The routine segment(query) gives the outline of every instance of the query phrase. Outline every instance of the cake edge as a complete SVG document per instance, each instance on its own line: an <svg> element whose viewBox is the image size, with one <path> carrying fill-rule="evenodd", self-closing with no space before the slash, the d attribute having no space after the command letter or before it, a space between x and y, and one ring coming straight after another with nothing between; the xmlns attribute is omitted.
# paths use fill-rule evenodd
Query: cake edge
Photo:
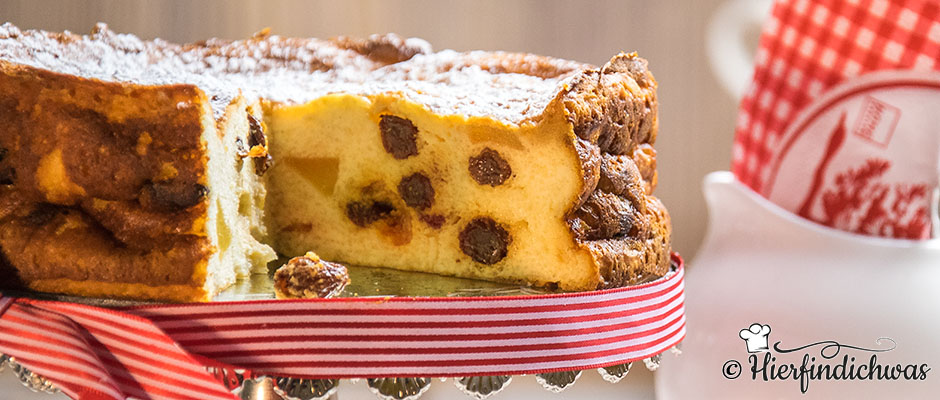
<svg viewBox="0 0 940 400"><path fill-rule="evenodd" d="M4 254L0 261L0 269L16 274L8 284L40 291L98 297L113 297L142 300L205 301L235 281L234 276L221 284L210 282L209 262L218 251L205 225L213 220L210 215L212 196L204 196L195 204L165 213L157 222L135 226L140 210L126 208L123 201L99 201L90 187L88 195L72 193L59 199L50 199L41 187L22 188L15 186L0 186L0 196L9 201L0 201L0 225L12 224L19 217L16 212L26 212L38 205L53 203L56 213L76 211L73 215L92 225L90 234L105 242L111 240L115 247L102 258L115 261L81 268L93 279L75 279L64 275L46 274L58 268L51 263L10 261L17 255ZM96 99L88 104L80 104L80 99L63 97L45 98L47 108L52 101L61 111L73 108L95 112L93 108L109 102L131 105L130 100L140 97L162 100L157 102L142 101L135 110L120 109L114 114L104 114L109 123L126 120L157 128L150 139L169 141L174 132L201 132L195 138L197 148L182 148L185 155L172 159L177 170L187 169L177 163L191 164L189 177L204 186L208 186L209 152L206 135L224 136L222 126L229 123L229 111L219 119L213 116L207 96L199 87L189 84L151 85L108 81L71 75L23 64L0 60L0 84L8 85L6 92L22 86L33 91L29 96L59 96L51 92L60 91L66 96L65 88L71 88L71 93L86 91L82 96ZM130 263L121 263L121 235L135 236L150 230L159 231L155 235L174 243L194 240L194 253L177 254L178 247L140 251L139 263L163 266L143 273L153 275L155 279L136 279L134 273L121 273L121 269L134 268ZM81 118L70 122L57 121L57 126L70 132L80 132L89 121ZM106 208L92 212L89 205L98 203L125 207L118 209ZM164 282L155 276L175 269L177 277ZM98 219L103 215L116 214L127 211L126 215L104 223ZM177 255L172 260L167 255L162 263L154 257L154 252ZM16 114L25 123L30 122L30 112ZM35 187L38 173L33 170L28 183ZM231 105L246 104L240 97L233 100ZM31 173L21 169L20 178ZM160 111L139 111L152 107ZM129 232L114 232L115 227ZM46 237L46 244L56 238ZM180 113L180 107L191 110ZM76 172L65 166L67 173ZM14 99L10 104L16 105L19 101ZM24 190L35 193L17 193ZM17 140L16 146L24 145Z"/></svg>
<svg viewBox="0 0 940 400"><path fill-rule="evenodd" d="M566 217L576 243L591 254L598 269L599 279L595 287L577 289L586 290L627 286L665 275L669 268L671 248L671 220L665 206L653 194L657 180L654 144L658 133L658 104L656 94L657 83L649 70L647 61L634 53L619 53L602 67L584 70L566 82L553 102L563 105L569 122L573 128L573 145L580 161L583 180L582 190Z"/></svg>

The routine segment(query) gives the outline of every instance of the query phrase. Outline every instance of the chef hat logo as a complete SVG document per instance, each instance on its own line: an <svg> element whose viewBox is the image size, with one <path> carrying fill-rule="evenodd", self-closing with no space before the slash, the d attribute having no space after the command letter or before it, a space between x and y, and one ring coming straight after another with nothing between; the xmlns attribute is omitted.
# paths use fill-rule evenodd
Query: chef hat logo
<svg viewBox="0 0 940 400"><path fill-rule="evenodd" d="M763 325L759 323L754 323L749 328L743 329L740 331L739 335L741 339L745 340L748 353L756 353L769 350L768 343L768 336L771 330L770 325Z"/></svg>

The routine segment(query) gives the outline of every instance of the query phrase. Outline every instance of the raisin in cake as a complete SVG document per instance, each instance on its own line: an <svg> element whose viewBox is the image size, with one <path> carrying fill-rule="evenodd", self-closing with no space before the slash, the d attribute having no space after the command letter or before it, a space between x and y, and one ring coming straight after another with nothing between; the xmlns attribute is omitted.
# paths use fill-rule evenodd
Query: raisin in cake
<svg viewBox="0 0 940 400"><path fill-rule="evenodd" d="M32 289L73 294L182 301L205 300L241 276L261 269L274 255L268 244L284 256L299 256L312 249L328 260L576 289L625 285L665 273L668 263L670 229L667 212L655 197L656 85L643 60L631 54L617 56L602 68L532 55L491 52L431 52L426 42L387 35L365 39L289 39L263 33L244 41L211 40L187 45L142 40L97 27L90 36L20 30L8 23L0 28L0 164L0 270Z"/></svg>

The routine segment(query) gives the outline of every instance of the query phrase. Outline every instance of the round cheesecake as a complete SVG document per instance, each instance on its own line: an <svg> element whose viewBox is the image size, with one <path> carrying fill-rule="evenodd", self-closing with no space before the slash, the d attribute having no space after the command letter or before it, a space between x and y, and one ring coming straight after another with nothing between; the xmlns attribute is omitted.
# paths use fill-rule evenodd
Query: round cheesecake
<svg viewBox="0 0 940 400"><path fill-rule="evenodd" d="M276 252L292 258L313 250L326 260L576 290L623 286L661 276L668 270L671 230L667 211L655 196L657 116L656 83L644 60L633 54L618 54L602 67L522 53L432 51L427 42L390 35L325 40L286 38L264 32L244 41L211 40L183 45L114 33L101 24L89 35L22 30L7 23L0 28L0 105L5 122L0 128L0 271L7 282L49 292L171 301L206 301L241 276L263 271Z"/></svg>

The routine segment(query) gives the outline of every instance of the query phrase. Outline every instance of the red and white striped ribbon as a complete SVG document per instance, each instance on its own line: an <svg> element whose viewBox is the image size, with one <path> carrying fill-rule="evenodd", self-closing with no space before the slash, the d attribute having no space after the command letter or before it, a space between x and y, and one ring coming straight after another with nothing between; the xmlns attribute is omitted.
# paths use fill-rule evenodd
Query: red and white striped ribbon
<svg viewBox="0 0 940 400"><path fill-rule="evenodd" d="M204 366L150 321L142 317L118 311L76 304L3 297L3 302L9 306L0 319L0 352L15 358L17 362L51 381L66 394L75 399L124 399L130 397L145 399L234 399L233 395L206 371Z"/></svg>
<svg viewBox="0 0 940 400"><path fill-rule="evenodd" d="M144 306L113 310L68 303L0 298L0 329L0 350L51 381L73 398L110 399L132 397L160 399L197 398L232 398L231 394L205 370L206 365L219 365L250 370L252 374L315 378L349 378L354 377L512 375L595 368L643 359L663 352L681 341L685 334L683 273L681 266L675 273L651 283L631 287L580 293L526 296L463 298L355 298L232 302Z"/></svg>

